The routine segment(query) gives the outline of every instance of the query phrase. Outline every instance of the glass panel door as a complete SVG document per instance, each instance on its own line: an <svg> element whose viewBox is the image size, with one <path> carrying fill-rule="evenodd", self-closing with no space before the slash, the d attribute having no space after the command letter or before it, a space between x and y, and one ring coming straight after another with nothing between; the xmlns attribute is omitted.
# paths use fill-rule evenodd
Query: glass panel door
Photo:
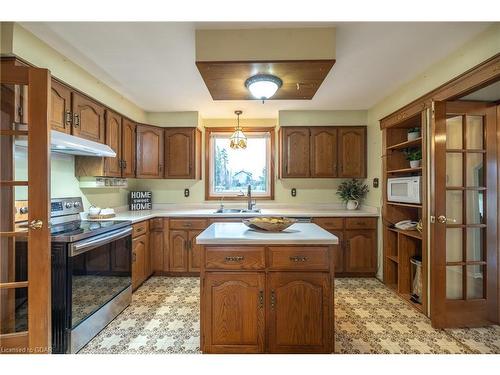
<svg viewBox="0 0 500 375"><path fill-rule="evenodd" d="M436 220L433 228L432 245L433 250L432 275L434 286L431 298L431 318L434 326L441 327L464 326L487 324L488 318L488 296L496 292L496 283L487 283L487 277L496 278L496 210L493 209L489 216L487 211L489 199L494 203L489 208L496 207L496 190L497 168L484 169L488 163L497 166L495 137L496 117L493 106L488 103L474 102L454 102L442 103L436 102L434 110L434 183L435 187L434 212Z"/></svg>
<svg viewBox="0 0 500 375"><path fill-rule="evenodd" d="M50 351L50 252L50 236L48 228L49 176L49 134L47 117L50 75L47 70L17 66L15 61L11 59L0 60L1 65L0 74L1 101L0 116L0 349L2 353L42 353Z"/></svg>

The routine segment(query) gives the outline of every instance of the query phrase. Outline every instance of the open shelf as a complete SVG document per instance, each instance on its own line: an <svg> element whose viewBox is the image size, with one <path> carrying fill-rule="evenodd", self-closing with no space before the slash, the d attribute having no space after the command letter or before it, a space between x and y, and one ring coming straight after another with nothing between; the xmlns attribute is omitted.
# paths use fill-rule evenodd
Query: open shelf
<svg viewBox="0 0 500 375"><path fill-rule="evenodd" d="M395 202L389 202L388 200L387 204L390 205L405 207L409 207L422 208L422 205L420 204L403 203Z"/></svg>
<svg viewBox="0 0 500 375"><path fill-rule="evenodd" d="M422 172L422 167L418 167L416 168L407 168L391 170L387 171L388 174L397 174L412 173Z"/></svg>
<svg viewBox="0 0 500 375"><path fill-rule="evenodd" d="M427 314L427 287L428 283L427 256L427 241L423 240L427 237L427 229L425 223L421 234L418 230L403 230L392 227L395 223L405 220L417 221L427 216L426 193L427 170L426 165L426 140L428 136L427 114L419 111L410 117L383 129L383 142L385 146L384 169L384 181L386 185L388 178L412 176L422 176L422 204L417 204L398 202L390 202L384 193L383 216L384 228L383 232L384 270L384 283L401 298L418 311ZM411 301L411 297L415 267L410 261L412 257L419 257L422 261L422 305ZM414 168L410 168L405 149L419 148L422 152L422 159L421 166ZM408 131L411 127L420 129L420 137L412 140L408 140ZM383 186L387 190L387 185Z"/></svg>
<svg viewBox="0 0 500 375"><path fill-rule="evenodd" d="M420 232L416 230L403 230L396 228L389 227L388 230L410 237L421 240L422 238L422 236Z"/></svg>
<svg viewBox="0 0 500 375"><path fill-rule="evenodd" d="M414 147L419 146L421 145L422 139L421 137L418 138L413 140L401 142L387 147L387 150L398 150L410 147Z"/></svg>

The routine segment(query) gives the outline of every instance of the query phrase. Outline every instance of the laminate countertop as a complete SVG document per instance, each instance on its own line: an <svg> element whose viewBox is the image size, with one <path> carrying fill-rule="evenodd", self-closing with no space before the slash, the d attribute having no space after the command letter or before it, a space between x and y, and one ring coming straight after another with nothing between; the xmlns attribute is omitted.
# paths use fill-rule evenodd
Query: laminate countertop
<svg viewBox="0 0 500 375"><path fill-rule="evenodd" d="M374 207L367 207L354 210L347 210L340 206L317 205L297 206L293 207L281 205L271 206L262 206L260 212L220 213L215 213L218 207L217 205L205 206L201 205L197 206L162 204L153 206L154 210L136 211L129 211L123 208L116 209L116 217L109 220L126 220L134 223L158 217L179 218L235 218L267 216L300 217L379 217L378 209ZM82 218L87 219L85 212ZM232 206L225 208L233 208Z"/></svg>
<svg viewBox="0 0 500 375"><path fill-rule="evenodd" d="M300 244L307 245L334 245L339 243L338 237L323 229L317 225L312 223L295 223L285 230L281 232L269 232L254 230L249 228L242 223L213 223L206 229L196 237L196 243L203 245L252 245L256 244L263 245L282 245L291 244L296 245Z"/></svg>

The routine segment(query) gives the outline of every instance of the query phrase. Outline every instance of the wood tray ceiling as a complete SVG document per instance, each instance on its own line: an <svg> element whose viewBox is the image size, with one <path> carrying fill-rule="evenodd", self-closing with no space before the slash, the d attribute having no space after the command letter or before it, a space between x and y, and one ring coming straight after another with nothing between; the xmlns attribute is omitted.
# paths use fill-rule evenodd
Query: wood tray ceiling
<svg viewBox="0 0 500 375"><path fill-rule="evenodd" d="M197 61L196 64L205 83L211 95L214 100L256 100L245 86L245 81L250 77L256 74L272 74L277 76L283 81L283 85L270 100L311 100L336 61L332 60L304 60L282 61Z"/></svg>

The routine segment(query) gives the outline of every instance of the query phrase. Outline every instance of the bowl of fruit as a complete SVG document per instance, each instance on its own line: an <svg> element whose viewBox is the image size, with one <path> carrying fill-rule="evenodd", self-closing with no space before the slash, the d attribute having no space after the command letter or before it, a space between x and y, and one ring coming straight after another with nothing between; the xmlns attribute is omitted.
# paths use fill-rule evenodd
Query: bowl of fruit
<svg viewBox="0 0 500 375"><path fill-rule="evenodd" d="M283 231L289 227L298 221L295 219L283 217L254 217L256 218L242 219L243 223L248 227L252 229L260 230L270 232L279 232Z"/></svg>

